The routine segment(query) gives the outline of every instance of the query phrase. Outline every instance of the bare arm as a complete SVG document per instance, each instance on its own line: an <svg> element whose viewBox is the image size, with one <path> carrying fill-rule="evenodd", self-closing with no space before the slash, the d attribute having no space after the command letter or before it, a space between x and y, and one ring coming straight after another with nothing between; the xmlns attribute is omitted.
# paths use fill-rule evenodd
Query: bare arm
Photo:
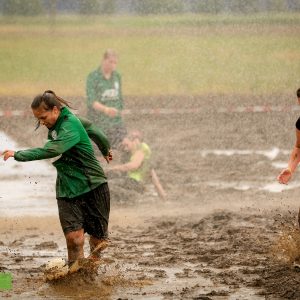
<svg viewBox="0 0 300 300"><path fill-rule="evenodd" d="M300 161L300 130L296 129L296 142L289 159L287 168L283 169L277 178L279 182L279 183L286 184L287 184L290 179L291 179L292 175L295 171Z"/></svg>
<svg viewBox="0 0 300 300"><path fill-rule="evenodd" d="M142 164L144 160L145 155L144 155L143 151L139 150L135 152L130 162L124 164L112 166L109 170L116 171L126 172L138 169Z"/></svg>
<svg viewBox="0 0 300 300"><path fill-rule="evenodd" d="M111 117L115 117L119 112L118 110L112 107L110 107L106 106L101 103L97 101L94 101L92 105L92 106L95 110L103 113Z"/></svg>

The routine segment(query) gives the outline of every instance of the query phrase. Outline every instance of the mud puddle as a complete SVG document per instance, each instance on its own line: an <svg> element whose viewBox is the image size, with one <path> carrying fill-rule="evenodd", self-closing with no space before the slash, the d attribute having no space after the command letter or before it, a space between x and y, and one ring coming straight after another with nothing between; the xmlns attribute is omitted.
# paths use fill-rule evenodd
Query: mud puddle
<svg viewBox="0 0 300 300"><path fill-rule="evenodd" d="M38 238L29 234L18 242L2 243L0 250L1 261L0 270L12 273L14 278L14 291L1 292L2 296L17 296L23 299L80 299L84 298L95 299L275 299L285 299L288 294L289 299L298 299L300 292L300 286L294 283L300 281L300 273L291 263L298 257L299 231L292 222L296 219L291 214L281 215L275 213L258 214L252 211L238 213L221 210L202 217L191 215L187 217L165 217L163 221L151 218L151 226L114 226L111 235L112 244L103 255L103 264L99 266L98 274L93 280L86 282L86 278L72 278L67 281L58 281L54 284L45 282L43 275L43 267L46 262L54 257L64 257L66 252L63 238L53 240L53 235L47 234ZM0 233L0 240L4 240L4 234ZM87 242L84 250L88 252Z"/></svg>

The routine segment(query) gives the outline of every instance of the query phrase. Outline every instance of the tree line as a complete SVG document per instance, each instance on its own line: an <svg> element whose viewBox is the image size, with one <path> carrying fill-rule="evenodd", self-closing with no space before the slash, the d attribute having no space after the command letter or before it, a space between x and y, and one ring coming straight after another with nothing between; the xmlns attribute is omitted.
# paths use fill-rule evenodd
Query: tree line
<svg viewBox="0 0 300 300"><path fill-rule="evenodd" d="M163 14L198 13L210 13L214 14L221 13L252 13L274 11L300 11L300 0L0 0L0 11L2 15L20 15L29 16L53 13L52 14L66 13L91 15L108 14L116 14L121 13L142 15L155 14Z"/></svg>

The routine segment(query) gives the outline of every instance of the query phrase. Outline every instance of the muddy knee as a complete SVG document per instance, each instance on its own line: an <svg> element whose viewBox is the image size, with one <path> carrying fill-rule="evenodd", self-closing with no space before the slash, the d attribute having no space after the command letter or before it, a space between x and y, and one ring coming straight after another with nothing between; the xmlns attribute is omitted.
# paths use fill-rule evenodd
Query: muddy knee
<svg viewBox="0 0 300 300"><path fill-rule="evenodd" d="M71 261L75 260L84 256L83 250L84 240L84 234L83 230L79 230L79 231L70 232L65 235L66 239L67 246L68 250L69 261Z"/></svg>

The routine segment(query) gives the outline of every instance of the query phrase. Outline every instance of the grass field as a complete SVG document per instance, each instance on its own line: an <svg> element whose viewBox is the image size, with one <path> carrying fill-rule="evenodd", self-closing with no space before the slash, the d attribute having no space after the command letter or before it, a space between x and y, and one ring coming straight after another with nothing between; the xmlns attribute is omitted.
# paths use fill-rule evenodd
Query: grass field
<svg viewBox="0 0 300 300"><path fill-rule="evenodd" d="M81 96L85 95L85 82L87 74L99 65L103 51L107 48L115 48L119 54L120 59L118 67L123 77L123 93L129 95L167 95L173 94L182 95L218 93L267 94L294 89L299 86L300 56L300 14L279 14L275 15L230 16L201 16L197 15L130 17L126 16L100 17L60 16L53 21L49 17L23 18L0 18L0 37L1 41L0 54L0 95L32 95L49 88L56 90L61 95Z"/></svg>

